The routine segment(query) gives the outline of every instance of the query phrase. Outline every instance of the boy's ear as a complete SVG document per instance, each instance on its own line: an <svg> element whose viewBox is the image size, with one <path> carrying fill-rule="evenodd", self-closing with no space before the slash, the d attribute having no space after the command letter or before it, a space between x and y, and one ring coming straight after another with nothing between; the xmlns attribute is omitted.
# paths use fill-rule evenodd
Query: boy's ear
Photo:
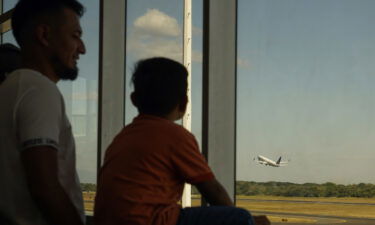
<svg viewBox="0 0 375 225"><path fill-rule="evenodd" d="M178 107L180 112L185 112L187 107L188 101L188 97L189 96L185 95L182 100Z"/></svg>
<svg viewBox="0 0 375 225"><path fill-rule="evenodd" d="M42 45L46 47L49 46L51 37L51 30L50 26L49 26L45 24L41 24L37 26L35 30L35 33L37 41Z"/></svg>
<svg viewBox="0 0 375 225"><path fill-rule="evenodd" d="M130 97L133 105L137 107L137 103L135 94L136 93L132 92Z"/></svg>

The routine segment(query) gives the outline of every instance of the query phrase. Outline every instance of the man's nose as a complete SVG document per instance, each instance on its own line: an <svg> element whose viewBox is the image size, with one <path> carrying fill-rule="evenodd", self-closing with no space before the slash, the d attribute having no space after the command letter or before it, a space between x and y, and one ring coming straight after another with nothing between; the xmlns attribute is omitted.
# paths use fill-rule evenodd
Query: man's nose
<svg viewBox="0 0 375 225"><path fill-rule="evenodd" d="M84 43L81 39L81 43L78 49L79 53L81 54L85 54L86 52L86 48Z"/></svg>

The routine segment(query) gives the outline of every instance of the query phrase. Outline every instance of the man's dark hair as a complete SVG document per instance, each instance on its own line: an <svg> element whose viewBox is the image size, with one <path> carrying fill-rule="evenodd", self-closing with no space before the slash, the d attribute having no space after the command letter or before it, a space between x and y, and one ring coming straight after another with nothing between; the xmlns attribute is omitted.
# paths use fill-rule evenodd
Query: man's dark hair
<svg viewBox="0 0 375 225"><path fill-rule="evenodd" d="M78 16L82 16L84 12L84 8L78 1L74 0L20 0L16 5L12 15L12 26L13 34L18 44L22 47L24 43L25 39L30 38L29 34L30 34L35 26L40 23L45 23L50 22L52 18L54 19L58 17L63 9L66 8L73 10Z"/></svg>
<svg viewBox="0 0 375 225"><path fill-rule="evenodd" d="M5 80L6 76L6 74L10 73L17 69L21 67L21 53L19 48L12 44L8 43L4 44L1 44L0 47L0 84Z"/></svg>
<svg viewBox="0 0 375 225"><path fill-rule="evenodd" d="M188 72L182 64L167 58L157 57L159 58L153 58L142 60L137 63L132 77L132 81L134 85L134 94L133 98L135 105L138 109L139 113L150 114L152 115L163 116L169 113L177 106L184 101L187 91L187 82Z"/></svg>

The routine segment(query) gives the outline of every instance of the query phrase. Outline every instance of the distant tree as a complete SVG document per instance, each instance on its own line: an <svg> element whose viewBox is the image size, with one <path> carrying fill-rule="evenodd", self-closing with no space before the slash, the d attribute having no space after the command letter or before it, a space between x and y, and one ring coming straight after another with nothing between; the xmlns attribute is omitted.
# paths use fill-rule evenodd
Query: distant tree
<svg viewBox="0 0 375 225"><path fill-rule="evenodd" d="M371 197L375 197L375 184L365 184L365 183L345 185L329 182L321 184L309 183L300 184L296 184L288 182L264 182L242 181L236 181L236 191L238 195L269 195L276 196L299 197L365 197L369 198Z"/></svg>
<svg viewBox="0 0 375 225"><path fill-rule="evenodd" d="M81 183L81 187L82 191L89 192L89 191L92 192L96 192L96 184L88 183Z"/></svg>

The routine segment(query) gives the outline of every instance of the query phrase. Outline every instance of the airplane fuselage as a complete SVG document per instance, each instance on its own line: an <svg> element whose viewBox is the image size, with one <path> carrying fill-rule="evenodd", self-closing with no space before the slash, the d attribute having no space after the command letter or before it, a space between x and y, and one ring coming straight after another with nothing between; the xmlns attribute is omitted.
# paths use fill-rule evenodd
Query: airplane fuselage
<svg viewBox="0 0 375 225"><path fill-rule="evenodd" d="M278 167L281 165L279 164L278 164L274 161L263 156L259 155L258 156L258 162L261 164L268 166Z"/></svg>

